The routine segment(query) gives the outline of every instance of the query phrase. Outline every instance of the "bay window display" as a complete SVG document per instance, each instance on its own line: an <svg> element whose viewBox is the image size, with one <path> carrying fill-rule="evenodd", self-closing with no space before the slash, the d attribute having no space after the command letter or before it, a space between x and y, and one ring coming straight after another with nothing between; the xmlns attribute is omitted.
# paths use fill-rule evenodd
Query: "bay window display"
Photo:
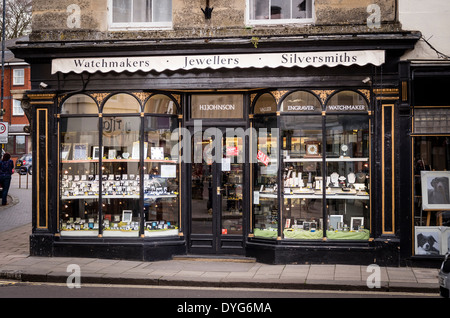
<svg viewBox="0 0 450 318"><path fill-rule="evenodd" d="M278 237L278 207L279 203L278 178L278 141L277 136L272 135L272 130L277 129L276 102L273 96L269 93L265 93L259 97L255 105L254 110L253 132L256 134L257 146L256 150L252 149L253 163L253 207L254 227L253 232L256 237L275 239Z"/></svg>
<svg viewBox="0 0 450 318"><path fill-rule="evenodd" d="M268 216L260 200L268 195L261 190L270 187L270 182L277 185L279 192L272 191L272 206L278 205L278 209L272 208L271 216L280 220L279 233L271 235L287 240L323 239L334 240L368 240L370 236L370 162L369 107L364 97L355 91L341 91L334 94L324 106L312 92L300 91L287 92L274 109L279 109L278 116L265 115L260 117L257 112L260 108L255 107L253 123L256 131L271 127L279 128L280 169L268 177L264 173L266 168L260 161L254 172L254 191L258 193L259 205L254 204L255 236L269 237L260 233L267 228L267 224L262 225ZM258 149L264 149L266 142L258 138ZM266 105L266 110L273 110Z"/></svg>
<svg viewBox="0 0 450 318"><path fill-rule="evenodd" d="M444 255L450 251L450 148L450 127L447 122L450 117L450 107L418 107L414 110L413 133L413 177L414 185L413 190L414 206L414 254L426 257L429 256Z"/></svg>
<svg viewBox="0 0 450 318"><path fill-rule="evenodd" d="M107 99L100 115L95 101L89 96L80 94L68 98L62 107L59 123L60 139L60 230L62 235L71 236L134 237L146 236L177 235L179 218L178 193L178 152L172 150L179 140L172 140L172 133L178 126L175 103L166 95L152 95L142 109L139 100L130 94L114 94Z"/></svg>
<svg viewBox="0 0 450 318"><path fill-rule="evenodd" d="M98 107L94 100L84 95L76 95L67 99L62 106L61 115L76 115L76 117L61 117L60 124L60 181L60 221L61 235L97 236L99 229L99 182L99 160L92 160L92 145L98 145L99 141L98 124L99 126Z"/></svg>

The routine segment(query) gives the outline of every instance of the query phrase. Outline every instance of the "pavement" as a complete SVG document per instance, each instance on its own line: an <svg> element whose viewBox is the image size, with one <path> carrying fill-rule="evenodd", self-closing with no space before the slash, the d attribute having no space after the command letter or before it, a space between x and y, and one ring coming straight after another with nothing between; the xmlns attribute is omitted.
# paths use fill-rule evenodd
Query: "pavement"
<svg viewBox="0 0 450 318"><path fill-rule="evenodd" d="M9 205L0 207L0 279L27 282L73 283L73 264L79 271L82 284L117 284L140 285L182 286L261 288L280 289L368 291L393 292L405 292L437 294L439 292L438 273L439 269L408 267L378 267L374 268L365 266L332 264L282 265L271 265L259 263L250 258L240 257L219 257L190 255L177 257L171 260L151 262L87 258L55 257L35 257L29 255L29 236L31 232L31 186L27 189L19 189L16 175L10 190ZM372 288L368 288L368 283L374 283L375 274L379 274L379 285Z"/></svg>

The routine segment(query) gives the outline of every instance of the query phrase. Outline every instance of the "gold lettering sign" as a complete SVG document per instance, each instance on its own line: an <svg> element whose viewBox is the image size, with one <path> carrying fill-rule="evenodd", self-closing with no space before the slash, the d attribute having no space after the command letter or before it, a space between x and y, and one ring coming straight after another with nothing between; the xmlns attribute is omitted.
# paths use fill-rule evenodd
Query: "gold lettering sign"
<svg viewBox="0 0 450 318"><path fill-rule="evenodd" d="M192 95L191 110L191 118L196 119L234 119L243 118L243 96L239 94L199 94L197 95Z"/></svg>

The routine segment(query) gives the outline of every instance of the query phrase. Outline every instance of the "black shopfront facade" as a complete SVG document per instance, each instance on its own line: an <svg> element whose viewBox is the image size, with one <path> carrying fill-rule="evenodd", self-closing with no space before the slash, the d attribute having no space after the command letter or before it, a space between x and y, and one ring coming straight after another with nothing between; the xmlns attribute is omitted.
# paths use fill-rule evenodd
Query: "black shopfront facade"
<svg viewBox="0 0 450 318"><path fill-rule="evenodd" d="M404 264L411 256L412 239L401 235L402 231L411 231L411 210L403 208L403 163L398 153L403 141L402 125L410 126L410 118L402 114L400 105L402 93L399 59L405 50L412 49L418 38L415 33L324 38L311 43L302 38L260 40L258 48L239 38L231 45L224 41L193 41L189 47L176 42L108 43L92 46L87 43L20 43L12 50L32 65L32 89L27 94L33 109L33 163L36 172L33 176L33 232L30 237L31 255L111 258L137 260L163 260L178 255L244 255L268 263L291 263Z"/></svg>

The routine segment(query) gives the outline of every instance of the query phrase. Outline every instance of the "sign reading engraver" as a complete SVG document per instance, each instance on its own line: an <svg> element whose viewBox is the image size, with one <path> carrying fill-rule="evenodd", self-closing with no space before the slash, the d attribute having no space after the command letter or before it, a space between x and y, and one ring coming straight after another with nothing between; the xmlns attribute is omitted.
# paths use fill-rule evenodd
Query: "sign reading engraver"
<svg viewBox="0 0 450 318"><path fill-rule="evenodd" d="M191 118L196 119L218 119L243 118L243 96L239 94L206 94L202 95L192 95Z"/></svg>

